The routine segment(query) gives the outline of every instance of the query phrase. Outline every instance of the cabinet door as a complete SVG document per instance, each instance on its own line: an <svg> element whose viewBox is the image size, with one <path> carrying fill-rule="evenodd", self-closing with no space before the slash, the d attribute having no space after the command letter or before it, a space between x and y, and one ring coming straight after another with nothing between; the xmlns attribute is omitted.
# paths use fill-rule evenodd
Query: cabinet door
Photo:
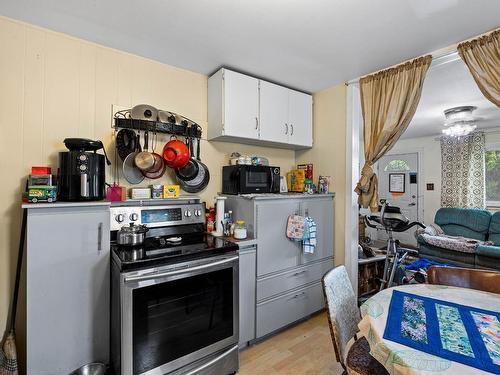
<svg viewBox="0 0 500 375"><path fill-rule="evenodd" d="M315 260L333 256L334 232L334 207L333 200L329 199L315 199L304 200L303 207L304 214L313 218L316 224L317 232L317 245L314 254L301 253L301 260L302 264L308 263Z"/></svg>
<svg viewBox="0 0 500 375"><path fill-rule="evenodd" d="M28 217L27 246L27 373L34 375L67 374L86 363L95 362L108 363L109 341L109 297L110 291L109 210L107 206L97 207L57 208L30 208Z"/></svg>
<svg viewBox="0 0 500 375"><path fill-rule="evenodd" d="M254 246L250 249L240 249L239 260L239 330L239 343L243 346L249 341L255 339L255 314L256 292L256 251Z"/></svg>
<svg viewBox="0 0 500 375"><path fill-rule="evenodd" d="M297 202L292 202L288 200L276 201L258 202L256 209L256 219L258 244L257 263L257 275L260 276L294 267L300 264L300 255L301 249L300 242L296 242L289 240L286 236L286 228L288 216L299 212L299 206Z"/></svg>
<svg viewBox="0 0 500 375"><path fill-rule="evenodd" d="M289 143L291 144L303 146L312 147L312 96L307 94L292 90L289 90L289 117L288 121L290 130L289 133Z"/></svg>
<svg viewBox="0 0 500 375"><path fill-rule="evenodd" d="M259 122L259 81L258 79L225 69L223 73L224 87L224 135L254 139L258 139L259 132L258 128Z"/></svg>
<svg viewBox="0 0 500 375"><path fill-rule="evenodd" d="M264 81L260 81L260 139L274 142L287 143L289 135L290 128L288 124L288 89L278 85Z"/></svg>

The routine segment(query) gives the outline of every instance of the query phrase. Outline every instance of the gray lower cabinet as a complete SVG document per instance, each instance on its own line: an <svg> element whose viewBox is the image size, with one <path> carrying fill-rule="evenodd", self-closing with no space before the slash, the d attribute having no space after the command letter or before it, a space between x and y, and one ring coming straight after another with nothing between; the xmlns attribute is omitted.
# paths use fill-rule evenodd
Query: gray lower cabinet
<svg viewBox="0 0 500 375"><path fill-rule="evenodd" d="M256 246L252 246L247 248L240 248L239 253L239 331L239 340L240 346L246 346L249 341L255 339L255 314L256 292L255 284L256 282Z"/></svg>
<svg viewBox="0 0 500 375"><path fill-rule="evenodd" d="M98 361L108 363L109 341L109 295L110 291L109 208L106 204L89 204L85 206L58 203L51 206L43 205L28 209L26 259L27 269L27 374L35 375L67 374L86 363Z"/></svg>
<svg viewBox="0 0 500 375"><path fill-rule="evenodd" d="M275 198L269 195L249 196L228 196L226 204L227 210L232 210L235 219L245 218L251 233L257 238L255 298L256 302L255 315L255 339L262 337L324 308L323 294L321 284L322 275L333 267L334 221L334 195L326 195L307 196L301 195L279 195ZM294 214L305 215L313 218L317 225L317 246L314 254L304 254L301 243L292 241L286 237L286 228L288 216Z"/></svg>
<svg viewBox="0 0 500 375"><path fill-rule="evenodd" d="M274 298L257 303L257 318L256 333L257 337L262 337L317 311L324 307L322 287L320 282L318 282L299 289L290 291L284 294L279 295Z"/></svg>

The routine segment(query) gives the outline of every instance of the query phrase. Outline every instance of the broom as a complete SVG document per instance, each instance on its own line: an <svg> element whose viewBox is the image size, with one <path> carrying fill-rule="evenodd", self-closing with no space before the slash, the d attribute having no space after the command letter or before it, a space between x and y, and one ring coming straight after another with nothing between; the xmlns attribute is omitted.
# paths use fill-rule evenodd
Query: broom
<svg viewBox="0 0 500 375"><path fill-rule="evenodd" d="M27 210L23 208L23 214L20 238L17 264L15 284L14 289L11 310L11 323L9 332L3 343L0 353L0 375L18 375L18 367L16 346L15 337L15 327L18 297L23 257L26 230L27 214Z"/></svg>

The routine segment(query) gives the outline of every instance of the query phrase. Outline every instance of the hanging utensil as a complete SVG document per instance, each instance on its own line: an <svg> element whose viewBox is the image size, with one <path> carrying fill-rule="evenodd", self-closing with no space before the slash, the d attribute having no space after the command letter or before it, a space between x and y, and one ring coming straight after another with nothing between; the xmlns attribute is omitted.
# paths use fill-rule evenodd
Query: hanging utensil
<svg viewBox="0 0 500 375"><path fill-rule="evenodd" d="M138 184L144 180L144 176L141 171L136 167L135 162L135 157L140 151L140 134L138 134L136 141L136 150L128 155L124 160L122 168L125 179L131 184Z"/></svg>
<svg viewBox="0 0 500 375"><path fill-rule="evenodd" d="M200 145L201 141L200 138L197 138L197 155L195 159L194 155L191 160L196 164L198 171L196 175L193 179L189 180L184 180L177 178L178 181L186 192L193 193L197 193L201 191L206 188L210 180L210 174L208 168L201 162L200 155ZM192 146L192 139L191 141L191 148Z"/></svg>
<svg viewBox="0 0 500 375"><path fill-rule="evenodd" d="M122 129L117 132L116 138L116 149L121 159L124 160L131 153L135 151L136 147L136 143L137 139L136 134L133 130L129 129Z"/></svg>
<svg viewBox="0 0 500 375"><path fill-rule="evenodd" d="M176 170L176 176L178 180L185 181L189 181L195 178L199 171L199 167L194 156L193 147L193 142L191 138L187 136L186 141L190 151L191 156L187 164L183 167Z"/></svg>
<svg viewBox="0 0 500 375"><path fill-rule="evenodd" d="M144 136L144 147L142 151L135 155L134 160L136 167L145 172L149 171L153 168L155 163L155 159L153 155L149 151L149 146L148 141L149 137L149 133L146 129Z"/></svg>
<svg viewBox="0 0 500 375"><path fill-rule="evenodd" d="M184 142L177 140L176 136L171 136L170 141L164 146L163 153L163 157L168 167L176 169L182 168L188 164L190 158L190 154L188 146Z"/></svg>
<svg viewBox="0 0 500 375"><path fill-rule="evenodd" d="M145 104L141 104L133 107L130 112L130 117L133 119L140 120L153 121L157 121L158 117L158 111L155 107Z"/></svg>
<svg viewBox="0 0 500 375"><path fill-rule="evenodd" d="M155 152L156 147L157 143L157 136L156 131L153 136L152 149L152 154L155 158L155 162L154 166L151 170L142 172L144 176L150 179L156 179L162 177L166 170L166 164L162 156Z"/></svg>

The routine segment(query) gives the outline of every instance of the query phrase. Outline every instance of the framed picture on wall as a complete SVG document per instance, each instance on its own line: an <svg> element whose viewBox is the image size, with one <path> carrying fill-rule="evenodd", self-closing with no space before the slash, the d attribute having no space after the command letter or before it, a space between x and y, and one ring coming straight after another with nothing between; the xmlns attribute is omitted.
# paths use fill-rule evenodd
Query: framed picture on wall
<svg viewBox="0 0 500 375"><path fill-rule="evenodd" d="M389 176L389 192L392 193L405 193L405 176L407 176L403 173L390 173Z"/></svg>

